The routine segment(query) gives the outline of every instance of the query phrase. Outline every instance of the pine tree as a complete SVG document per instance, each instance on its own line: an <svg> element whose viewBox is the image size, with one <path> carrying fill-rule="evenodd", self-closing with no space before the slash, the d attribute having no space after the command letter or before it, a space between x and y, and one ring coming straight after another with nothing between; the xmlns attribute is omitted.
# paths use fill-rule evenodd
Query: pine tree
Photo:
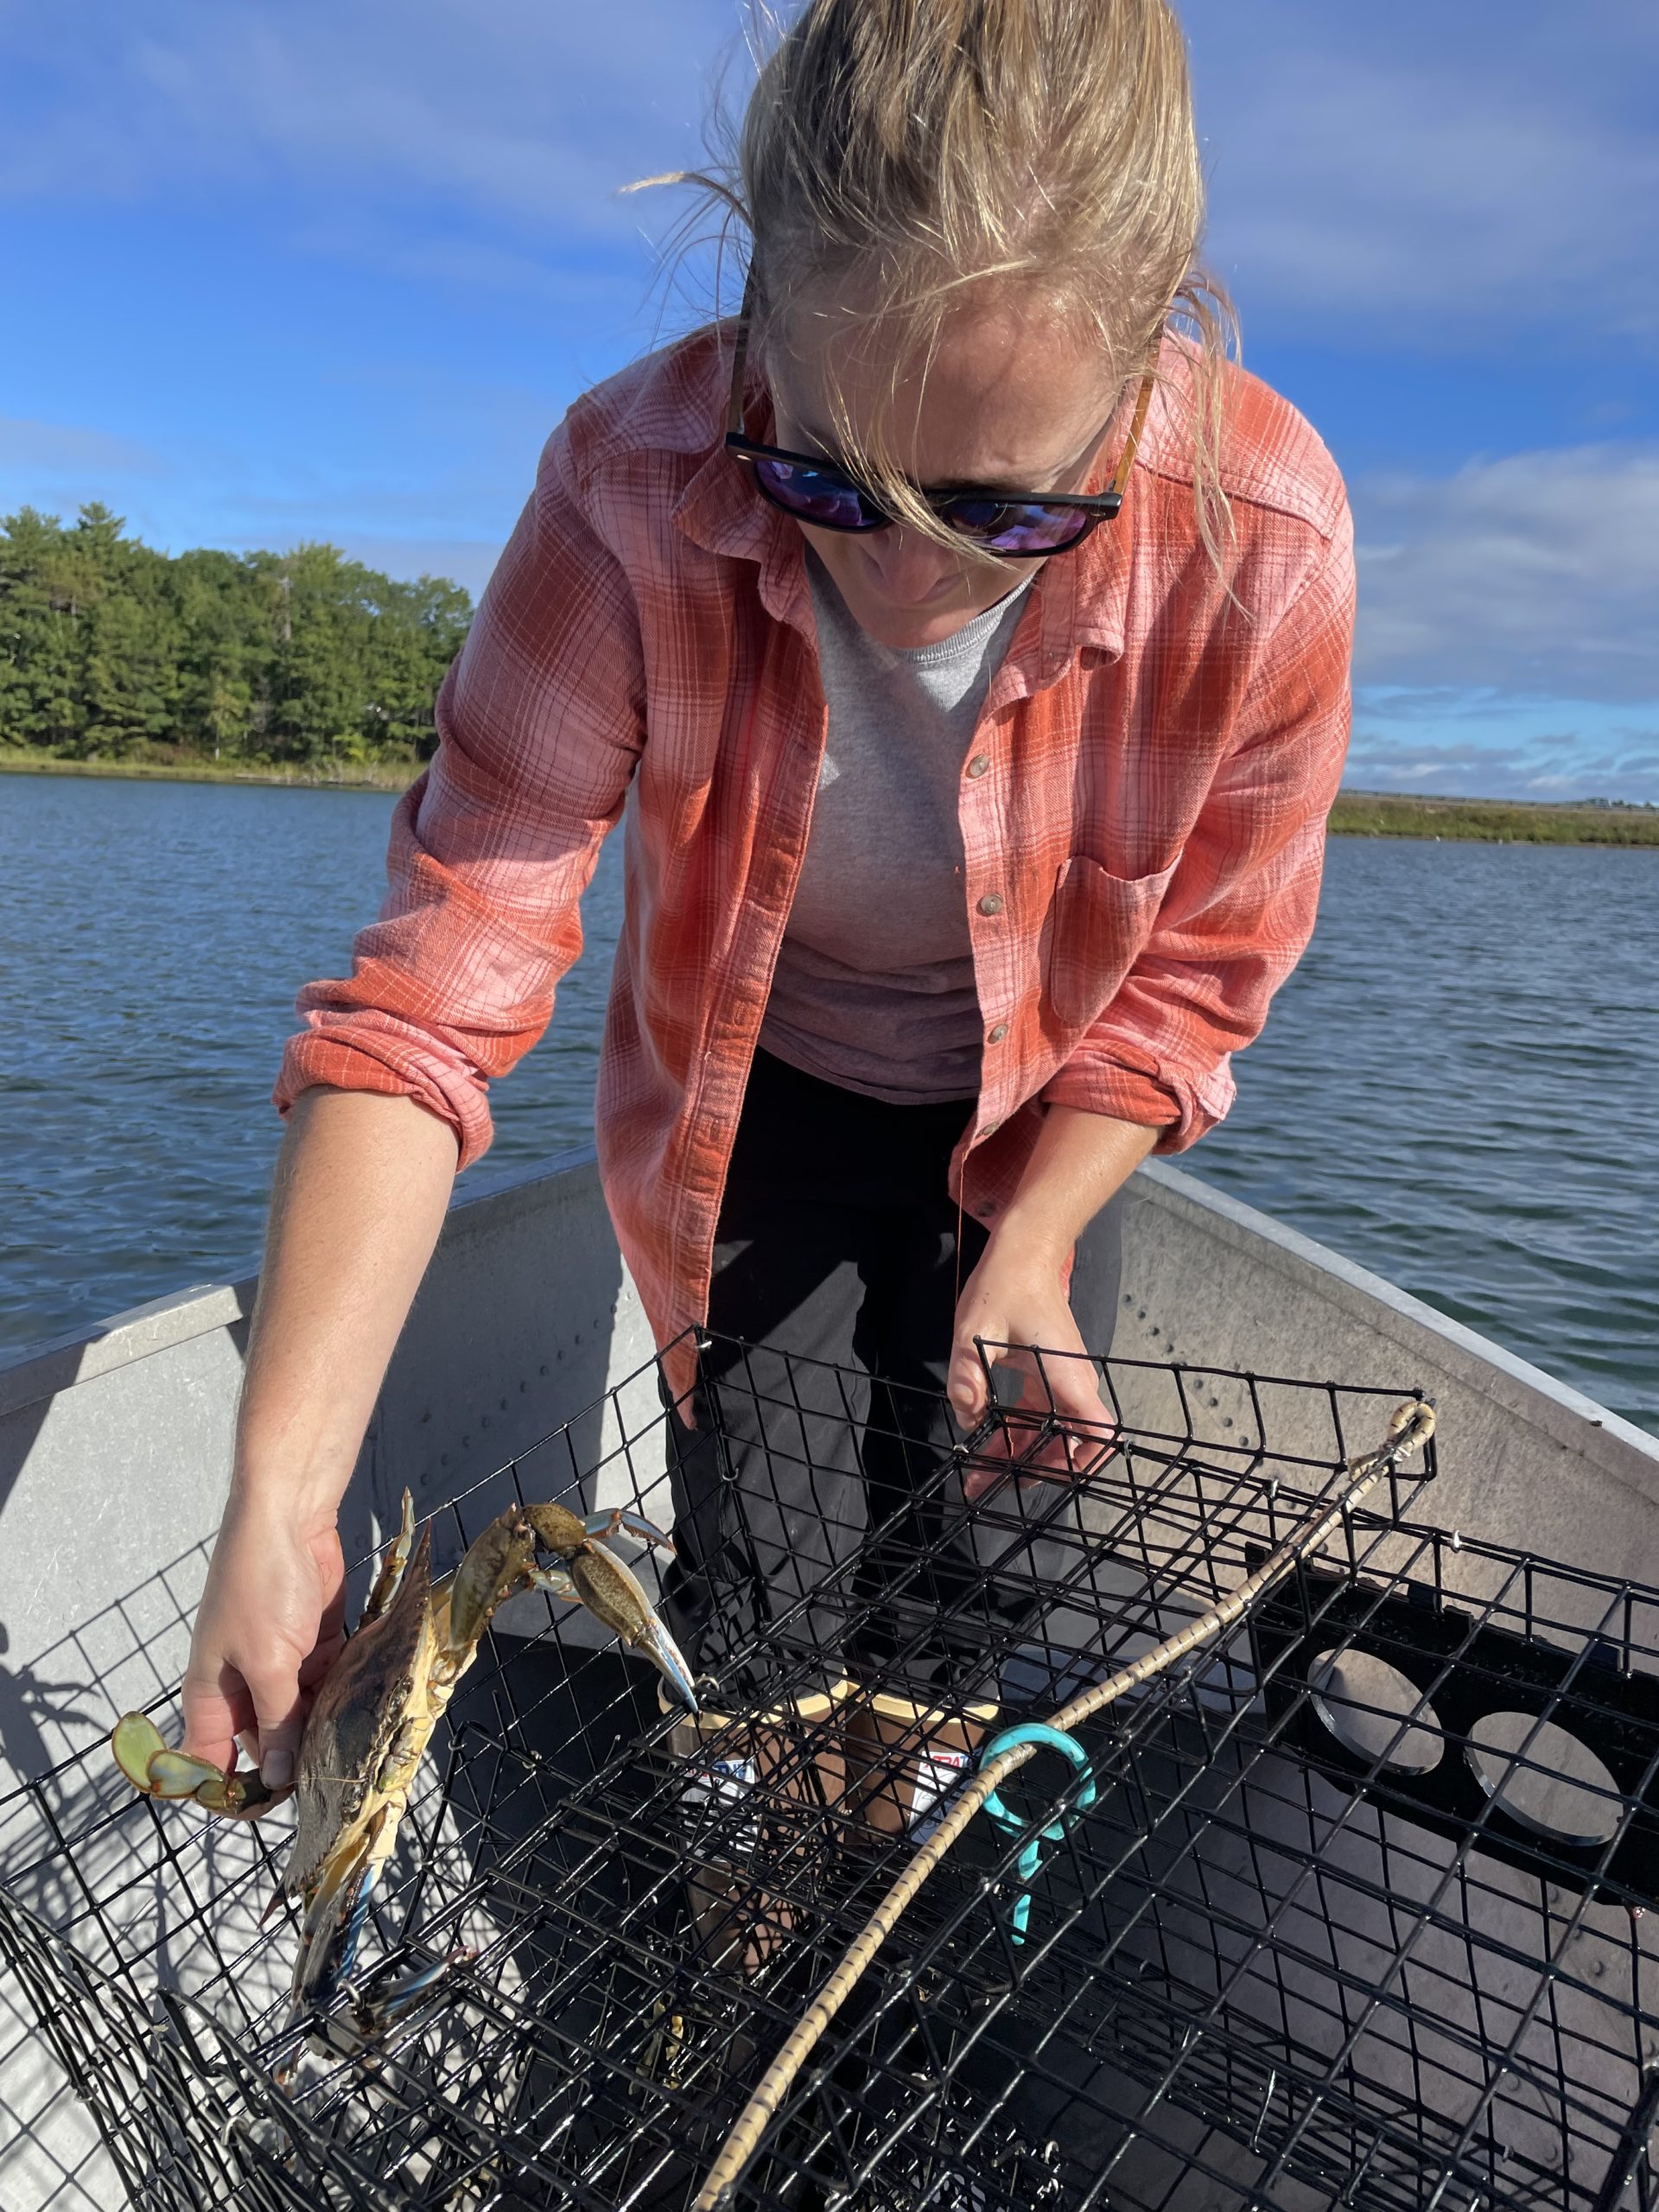
<svg viewBox="0 0 1659 2212"><path fill-rule="evenodd" d="M472 618L468 595L446 579L396 582L323 545L304 545L284 556L197 550L170 558L126 536L121 518L93 503L67 529L55 518L26 508L0 522L0 746L28 746L61 754L141 759L162 747L178 753L311 763L411 760L432 749L435 695Z"/></svg>

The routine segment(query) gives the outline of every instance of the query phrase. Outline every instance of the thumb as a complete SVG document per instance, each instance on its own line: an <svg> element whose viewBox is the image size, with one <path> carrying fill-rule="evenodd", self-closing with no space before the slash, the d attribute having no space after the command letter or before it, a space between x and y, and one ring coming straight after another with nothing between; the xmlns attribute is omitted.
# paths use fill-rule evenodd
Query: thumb
<svg viewBox="0 0 1659 2212"><path fill-rule="evenodd" d="M295 1668L279 1668L246 1677L257 1722L260 1777L270 1789L284 1788L292 1781L305 1718L305 1700Z"/></svg>
<svg viewBox="0 0 1659 2212"><path fill-rule="evenodd" d="M228 1771L236 1760L236 1732L245 1725L246 1713L221 1685L187 1671L182 1683L181 1700L184 1728L182 1749L188 1753Z"/></svg>
<svg viewBox="0 0 1659 2212"><path fill-rule="evenodd" d="M960 1327L954 1341L947 1376L946 1390L954 1414L963 1429L970 1429L981 1421L987 1409L987 1394L984 1367L973 1334Z"/></svg>

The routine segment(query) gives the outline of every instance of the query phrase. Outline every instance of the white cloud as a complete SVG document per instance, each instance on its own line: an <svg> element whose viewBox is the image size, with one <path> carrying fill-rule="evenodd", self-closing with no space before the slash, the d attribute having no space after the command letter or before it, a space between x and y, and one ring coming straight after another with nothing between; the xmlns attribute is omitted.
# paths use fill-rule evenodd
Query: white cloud
<svg viewBox="0 0 1659 2212"><path fill-rule="evenodd" d="M1560 696L1516 696L1496 690L1438 688L1361 687L1357 695L1354 736L1344 780L1351 787L1538 799L1607 798L1636 802L1659 802L1659 698L1627 704Z"/></svg>
<svg viewBox="0 0 1659 2212"><path fill-rule="evenodd" d="M1624 443L1523 454L1472 462L1445 480L1382 474L1354 486L1360 547L1360 621L1356 666L1362 681L1410 685L1494 686L1510 692L1634 701L1659 696L1659 446Z"/></svg>
<svg viewBox="0 0 1659 2212"><path fill-rule="evenodd" d="M1511 742L1423 741L1421 735L1376 726L1361 715L1344 779L1348 789L1541 801L1603 798L1659 804L1659 728L1644 747L1609 749L1568 734Z"/></svg>
<svg viewBox="0 0 1659 2212"><path fill-rule="evenodd" d="M1246 316L1267 309L1274 324L1344 337L1382 334L1391 350L1488 345L1503 330L1570 327L1659 338L1659 266L1653 251L1652 208L1659 200L1659 149L1650 124L1659 45L1659 13L1639 0L1605 0L1591 12L1465 0L1453 7L1402 0L1385 10L1332 8L1327 0L1190 0L1186 8L1211 187L1212 258L1236 283Z"/></svg>
<svg viewBox="0 0 1659 2212"><path fill-rule="evenodd" d="M283 182L323 199L343 182L371 197L433 194L527 225L552 240L619 234L639 227L639 209L613 197L630 177L694 156L709 72L741 22L736 0L627 0L608 10L514 0L469 10L448 0L179 0L165 10L133 11L116 0L88 0L69 41L48 16L10 16L0 46L49 91L8 119L0 164L0 194L135 198L188 184Z"/></svg>
<svg viewBox="0 0 1659 2212"><path fill-rule="evenodd" d="M1490 344L1505 332L1573 327L1659 342L1659 264L1652 251L1650 209L1659 200L1659 152L1649 115L1659 40L1652 0L1603 0L1586 16L1533 0L1396 0L1388 10L1337 8L1324 0L1185 0L1211 189L1214 257L1237 286L1248 324L1385 338L1391 349ZM535 286L517 241L554 254L667 226L671 199L618 200L627 179L698 156L700 125L722 55L737 52L760 0L616 0L605 10L567 0L175 0L135 11L122 0L85 0L69 41L49 10L0 16L0 58L30 99L0 94L0 195L86 199L263 188L359 221L370 207L425 239L435 206L502 224L498 280Z"/></svg>

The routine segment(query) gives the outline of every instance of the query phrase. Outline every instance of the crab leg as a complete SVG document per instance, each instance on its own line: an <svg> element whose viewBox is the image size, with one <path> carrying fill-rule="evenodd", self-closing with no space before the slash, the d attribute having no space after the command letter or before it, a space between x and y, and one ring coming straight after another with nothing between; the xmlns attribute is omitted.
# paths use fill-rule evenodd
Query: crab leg
<svg viewBox="0 0 1659 2212"><path fill-rule="evenodd" d="M353 1847L325 1870L307 1906L292 1984L293 2015L327 2005L352 1967L380 1872L397 1825L387 1806L368 1827Z"/></svg>
<svg viewBox="0 0 1659 2212"><path fill-rule="evenodd" d="M386 1552L361 1618L365 1622L383 1614L394 1599L402 1582L413 1545L415 1520L412 1494L406 1487L403 1494L401 1522L398 1535Z"/></svg>
<svg viewBox="0 0 1659 2212"><path fill-rule="evenodd" d="M366 2041L375 2040L421 2005L460 1966L469 1963L478 1956L474 1948L461 1945L440 1960L397 1979L378 1975L352 2006L358 2033Z"/></svg>
<svg viewBox="0 0 1659 2212"><path fill-rule="evenodd" d="M254 1770L228 1776L212 1763L168 1747L153 1721L144 1713L129 1713L121 1716L111 1735L111 1748L119 1769L137 1790L162 1801L190 1801L218 1816L252 1820L293 1794L293 1784L272 1790Z"/></svg>
<svg viewBox="0 0 1659 2212"><path fill-rule="evenodd" d="M497 1605L526 1581L535 1556L535 1533L518 1513L510 1512L499 1516L473 1542L455 1571L448 1591L448 1642L452 1654L472 1654Z"/></svg>

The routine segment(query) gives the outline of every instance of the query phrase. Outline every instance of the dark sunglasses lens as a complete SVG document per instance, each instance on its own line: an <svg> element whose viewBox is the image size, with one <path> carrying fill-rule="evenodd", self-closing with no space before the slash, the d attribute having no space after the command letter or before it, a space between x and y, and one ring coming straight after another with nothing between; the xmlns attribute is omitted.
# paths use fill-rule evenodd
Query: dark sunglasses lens
<svg viewBox="0 0 1659 2212"><path fill-rule="evenodd" d="M957 499L941 511L952 529L988 553L1034 554L1061 550L1078 540L1089 529L1091 518L1088 510L1036 502L1011 503L992 499Z"/></svg>
<svg viewBox="0 0 1659 2212"><path fill-rule="evenodd" d="M832 530L857 531L876 527L882 518L868 507L859 490L844 477L830 471L770 458L756 458L753 466L761 487L778 505L804 521Z"/></svg>

